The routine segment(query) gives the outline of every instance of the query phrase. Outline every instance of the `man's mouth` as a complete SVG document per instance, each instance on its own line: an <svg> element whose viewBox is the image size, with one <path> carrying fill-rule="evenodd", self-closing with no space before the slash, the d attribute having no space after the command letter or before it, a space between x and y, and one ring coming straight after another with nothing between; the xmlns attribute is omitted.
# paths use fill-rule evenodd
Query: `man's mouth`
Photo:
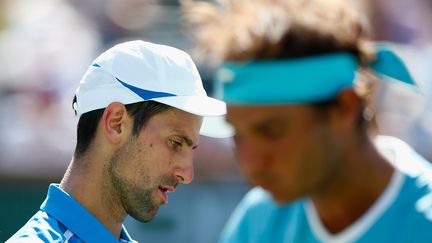
<svg viewBox="0 0 432 243"><path fill-rule="evenodd" d="M167 204L168 202L168 197L167 193L173 192L175 191L175 187L171 186L162 186L162 185L158 187L159 190L162 198L163 200L163 204Z"/></svg>

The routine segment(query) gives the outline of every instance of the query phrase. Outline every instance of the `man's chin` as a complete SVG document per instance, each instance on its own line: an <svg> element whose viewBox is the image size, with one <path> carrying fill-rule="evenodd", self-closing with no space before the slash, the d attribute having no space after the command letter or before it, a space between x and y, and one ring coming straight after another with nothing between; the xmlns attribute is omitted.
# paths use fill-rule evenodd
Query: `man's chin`
<svg viewBox="0 0 432 243"><path fill-rule="evenodd" d="M131 217L138 221L142 223L147 223L154 219L159 209L159 206L155 206L151 211L152 212L147 212L143 214L144 213L129 214Z"/></svg>
<svg viewBox="0 0 432 243"><path fill-rule="evenodd" d="M271 194L274 201L276 203L280 205L290 203L296 200L298 198L296 197L292 197L285 195L283 195L269 191L267 189L267 192Z"/></svg>
<svg viewBox="0 0 432 243"><path fill-rule="evenodd" d="M285 204L291 202L291 200L288 200L284 198L280 197L275 197L273 194L273 199L276 203L282 205L280 204Z"/></svg>
<svg viewBox="0 0 432 243"><path fill-rule="evenodd" d="M136 219L135 217L136 220L142 223L148 223L154 219L154 217L150 218L142 219Z"/></svg>

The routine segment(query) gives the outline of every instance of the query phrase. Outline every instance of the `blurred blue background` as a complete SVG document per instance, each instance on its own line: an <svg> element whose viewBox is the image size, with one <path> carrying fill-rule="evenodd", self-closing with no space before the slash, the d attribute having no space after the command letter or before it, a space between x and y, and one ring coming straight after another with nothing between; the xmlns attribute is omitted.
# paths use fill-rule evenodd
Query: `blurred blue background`
<svg viewBox="0 0 432 243"><path fill-rule="evenodd" d="M0 0L0 242L6 240L34 214L45 197L47 186L52 182L59 182L70 160L75 144L75 128L77 120L71 107L72 97L81 77L93 59L102 51L119 42L134 39L140 39L174 46L193 54L194 46L181 24L181 12L177 0ZM428 159L432 161L432 28L432 3L428 1L390 0L357 0L362 6L362 10L372 23L372 32L375 39L395 42L423 91L424 95L419 95L393 83L383 84L376 96L380 133L393 135L405 140ZM169 204L161 208L156 218L151 223L143 224L128 218L126 223L134 239L145 242L162 242L195 243L215 242L225 222L237 203L248 189L239 170L229 139L217 140L202 137L195 159L196 169L196 178L192 184L180 187L170 198ZM211 94L211 79L213 70L203 60L196 60L207 90Z"/></svg>

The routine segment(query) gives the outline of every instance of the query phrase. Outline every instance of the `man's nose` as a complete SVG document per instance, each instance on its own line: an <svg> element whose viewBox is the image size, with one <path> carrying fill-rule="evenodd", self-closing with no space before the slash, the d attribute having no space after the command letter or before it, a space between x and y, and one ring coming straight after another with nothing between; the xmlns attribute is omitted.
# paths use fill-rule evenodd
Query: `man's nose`
<svg viewBox="0 0 432 243"><path fill-rule="evenodd" d="M193 179L194 175L194 172L193 157L191 152L189 155L182 159L180 163L178 163L174 169L174 174L180 183L187 184L191 183Z"/></svg>
<svg viewBox="0 0 432 243"><path fill-rule="evenodd" d="M272 160L272 156L270 152L264 145L260 143L255 141L244 140L241 142L236 144L236 148L239 159L243 166L248 170L260 170L265 169Z"/></svg>

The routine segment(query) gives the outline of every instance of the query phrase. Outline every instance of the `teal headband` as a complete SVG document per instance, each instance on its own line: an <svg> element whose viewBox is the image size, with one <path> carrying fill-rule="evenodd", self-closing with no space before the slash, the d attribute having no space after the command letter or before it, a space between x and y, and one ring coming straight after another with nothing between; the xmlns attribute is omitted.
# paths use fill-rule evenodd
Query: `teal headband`
<svg viewBox="0 0 432 243"><path fill-rule="evenodd" d="M285 104L310 103L329 100L337 96L338 93L344 89L353 87L356 79L356 73L359 66L358 59L353 55L349 53L335 53L331 54L285 60L254 61L247 63L225 63L218 69L216 77L216 95L220 97L222 96L224 101L229 104ZM379 75L383 75L410 85L413 87L417 87L409 72L401 59L391 50L383 45L382 45L377 47L376 59L369 67Z"/></svg>

